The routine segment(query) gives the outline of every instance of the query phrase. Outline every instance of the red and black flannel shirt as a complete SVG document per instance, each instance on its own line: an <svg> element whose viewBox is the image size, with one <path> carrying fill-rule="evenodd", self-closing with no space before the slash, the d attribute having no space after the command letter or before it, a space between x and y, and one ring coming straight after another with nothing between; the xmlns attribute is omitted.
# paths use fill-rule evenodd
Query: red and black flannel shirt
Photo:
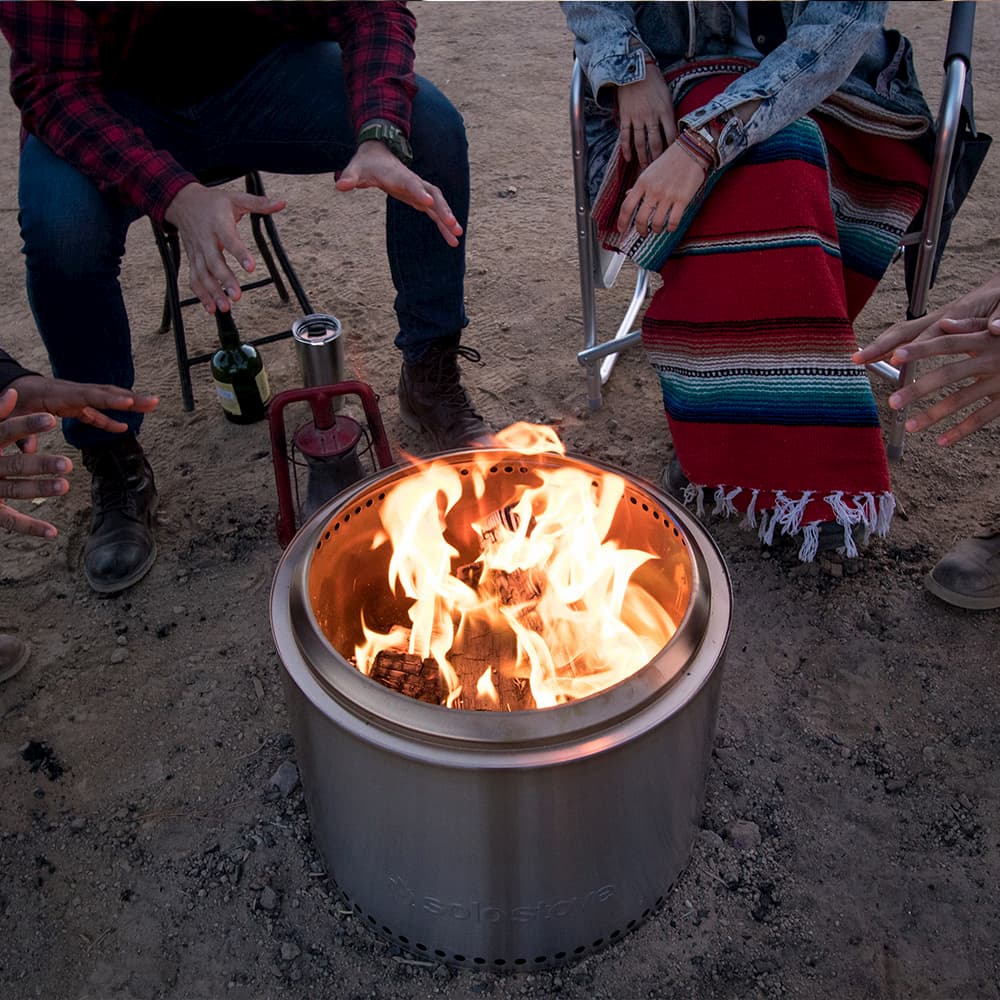
<svg viewBox="0 0 1000 1000"><path fill-rule="evenodd" d="M109 106L104 88L143 69L128 64L134 41L156 15L159 4L50 2L0 2L0 28L11 46L11 94L21 113L23 127L95 182L102 191L117 191L119 196L162 223L167 206L182 187L195 180L168 152L154 147L143 132ZM409 132L411 105L416 86L413 72L415 19L404 3L386 2L288 3L225 4L231 18L262 19L273 48L292 38L330 39L341 45L352 123L356 130L373 118L383 118ZM200 68L176 52L176 75L198 74ZM190 12L192 33L199 31L199 4L169 5Z"/></svg>

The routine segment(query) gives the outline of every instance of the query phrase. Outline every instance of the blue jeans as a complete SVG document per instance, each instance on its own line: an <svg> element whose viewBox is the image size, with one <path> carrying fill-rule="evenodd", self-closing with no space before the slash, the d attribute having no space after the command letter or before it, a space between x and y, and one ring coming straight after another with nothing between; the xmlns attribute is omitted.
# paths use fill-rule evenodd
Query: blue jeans
<svg viewBox="0 0 1000 1000"><path fill-rule="evenodd" d="M56 377L133 387L134 375L130 330L118 278L127 229L141 214L112 194L102 194L93 182L31 135L21 153L19 189L20 221L26 259L28 298ZM155 107L130 94L111 92L111 103L196 176L207 180L239 176L250 170L292 174L316 174L344 169L356 149L338 45L328 42L294 42L270 52L241 82L208 99L182 109ZM457 248L448 247L431 218L392 198L387 199L386 238L399 330L394 342L406 361L415 361L437 340L457 334L467 323L463 302L465 263L464 236ZM428 81L418 76L410 136L414 152L413 171L440 188L464 230L468 222L469 172L465 126L455 107ZM108 439L108 434L70 419L62 425L67 442L81 448ZM135 432L141 427L141 414L118 414Z"/></svg>

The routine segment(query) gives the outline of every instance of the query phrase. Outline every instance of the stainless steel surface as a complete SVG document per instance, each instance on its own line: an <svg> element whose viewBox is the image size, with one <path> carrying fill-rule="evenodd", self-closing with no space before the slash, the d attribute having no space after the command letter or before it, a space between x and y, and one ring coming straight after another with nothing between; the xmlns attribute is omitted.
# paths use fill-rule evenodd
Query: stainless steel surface
<svg viewBox="0 0 1000 1000"><path fill-rule="evenodd" d="M609 379L620 352L640 341L641 331L632 329L632 325L646 298L648 287L648 272L639 268L631 302L613 338L602 343L598 343L596 287L610 288L619 272L621 260L606 268L600 250L592 217L586 177L587 152L583 108L583 93L586 82L579 60L574 60L570 97L570 118L576 210L576 221L584 346L577 356L586 373L589 406L593 411L602 407L602 387Z"/></svg>
<svg viewBox="0 0 1000 1000"><path fill-rule="evenodd" d="M660 558L649 563L644 586L669 606L674 594L686 595L673 612L680 622L677 634L657 656L624 682L588 698L549 709L512 712L462 711L421 703L386 689L358 672L336 648L351 648L351 612L371 608L372 584L382 570L370 550L353 551L375 522L385 490L407 471L377 474L334 500L307 523L286 550L276 573L271 599L272 632L282 662L298 758L315 840L336 883L373 928L411 951L456 966L535 969L570 961L621 937L655 911L686 862L698 824L714 731L731 604L729 577L715 546L697 520L653 487L629 482L611 534L649 539ZM616 471L600 463L552 455L527 457L496 451L483 508L495 510L513 485L542 466L568 462L596 470ZM471 461L469 452L437 456L460 466Z"/></svg>
<svg viewBox="0 0 1000 1000"><path fill-rule="evenodd" d="M303 385L308 388L345 382L345 372L342 325L335 316L324 314L310 314L295 321L292 326L292 333L303 377ZM337 409L342 401L339 397L334 401Z"/></svg>

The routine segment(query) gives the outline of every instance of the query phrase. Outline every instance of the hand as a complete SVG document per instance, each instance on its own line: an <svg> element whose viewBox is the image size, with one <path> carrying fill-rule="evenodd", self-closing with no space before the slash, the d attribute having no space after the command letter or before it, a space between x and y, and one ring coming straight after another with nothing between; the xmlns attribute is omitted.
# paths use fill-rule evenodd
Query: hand
<svg viewBox="0 0 1000 1000"><path fill-rule="evenodd" d="M675 231L686 209L705 181L707 170L675 142L640 174L635 184L627 193L620 210L616 225L618 232L626 232L633 220L639 235L646 236L651 232Z"/></svg>
<svg viewBox="0 0 1000 1000"><path fill-rule="evenodd" d="M969 406L984 401L958 424L938 436L938 445L947 446L962 440L1000 416L1000 274L981 287L930 315L896 324L870 345L854 355L856 363L864 364L890 356L893 363L898 365L930 357L966 355L962 359L944 364L893 393L889 401L893 409L902 409L911 403L923 400L943 389L949 389L945 397L907 419L906 430L913 432L922 431ZM971 378L973 383L963 386L959 384Z"/></svg>
<svg viewBox="0 0 1000 1000"><path fill-rule="evenodd" d="M647 64L645 77L641 81L618 87L616 93L620 125L621 149L626 160L630 162L634 151L641 169L645 169L663 153L667 146L675 140L677 131L670 89L656 65Z"/></svg>
<svg viewBox="0 0 1000 1000"><path fill-rule="evenodd" d="M38 375L27 375L14 380L10 387L16 388L17 398L13 414L46 413L64 417L74 417L105 431L120 433L128 430L127 424L111 419L98 409L122 410L149 413L156 408L159 401L157 397L133 393L129 390L109 385L96 385L49 378Z"/></svg>
<svg viewBox="0 0 1000 1000"><path fill-rule="evenodd" d="M229 311L229 300L237 301L241 296L239 282L228 265L224 252L231 254L248 274L255 269L254 259L237 232L237 223L250 212L270 215L282 210L286 201L192 183L182 188L171 202L165 213L165 219L178 230L189 264L191 289L208 312Z"/></svg>
<svg viewBox="0 0 1000 1000"><path fill-rule="evenodd" d="M72 462L64 456L36 455L37 444L36 434L53 428L57 422L51 414L43 413L12 417L19 397L16 390L8 389L0 395L0 529L53 539L58 533L54 525L19 512L4 503L5 499L27 499L60 495L68 492L69 482L60 475L72 471ZM22 449L11 453L9 447L16 444Z"/></svg>
<svg viewBox="0 0 1000 1000"><path fill-rule="evenodd" d="M919 318L894 324L871 344L855 353L853 360L860 365L891 357L894 363L909 360L915 357L907 347L903 352L896 349L909 344L939 337L943 334L971 333L976 330L988 330L1000 336L1000 273L981 286L934 312Z"/></svg>
<svg viewBox="0 0 1000 1000"><path fill-rule="evenodd" d="M421 178L402 163L383 142L372 140L361 143L351 160L336 179L336 189L343 191L376 187L417 210L426 213L435 223L449 246L456 247L463 230L447 203L440 189Z"/></svg>

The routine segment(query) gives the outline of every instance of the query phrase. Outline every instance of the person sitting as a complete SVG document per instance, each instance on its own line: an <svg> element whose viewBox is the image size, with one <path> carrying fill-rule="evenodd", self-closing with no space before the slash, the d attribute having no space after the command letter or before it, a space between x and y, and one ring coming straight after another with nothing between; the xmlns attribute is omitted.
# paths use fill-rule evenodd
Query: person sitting
<svg viewBox="0 0 1000 1000"><path fill-rule="evenodd" d="M246 213L275 214L286 203L209 185L254 169L280 173L336 173L337 191L377 187L387 194L386 239L399 329L394 342L403 355L398 394L402 418L440 449L471 444L491 433L461 384L458 358L479 360L478 352L459 342L467 320L463 302L469 175L465 127L456 109L432 83L413 74L415 18L403 3L86 4L71 1L0 4L0 26L11 47L11 91L23 123L19 199L30 305L57 377L132 387L134 375L130 333L118 277L127 228L143 214L178 231L189 263L192 290L210 314L240 299L240 287L227 255L249 273L255 264L236 227ZM143 577L155 555L152 521L156 498L154 474L137 440L142 413L131 411L121 417L130 429L119 438L72 418L63 425L66 441L80 449L94 482L94 518L85 548L84 570L92 589L116 594Z"/></svg>
<svg viewBox="0 0 1000 1000"><path fill-rule="evenodd" d="M915 433L927 430L971 407L961 420L938 434L937 443L945 448L1000 420L1000 271L977 288L925 317L895 324L854 356L858 365L888 358L896 365L932 358L954 358L928 371L890 396L890 406L897 410L926 401L944 391L944 396L906 418L906 431ZM937 562L925 579L926 588L937 597L957 607L974 610L1000 609L1000 501L994 492L994 509L983 512L990 527L960 542Z"/></svg>
<svg viewBox="0 0 1000 1000"><path fill-rule="evenodd" d="M72 470L72 461L66 456L37 454L37 435L55 427L55 416L76 419L108 433L125 433L128 429L126 424L106 416L101 410L149 413L159 404L156 397L137 394L114 386L76 383L44 377L24 368L0 348L0 530L54 539L58 530L52 524L19 511L5 502L11 499L32 499L63 495L69 490L69 481L63 477ZM12 678L23 668L30 655L30 645L20 637L0 632L0 683ZM16 450L5 455L4 450L15 446Z"/></svg>
<svg viewBox="0 0 1000 1000"><path fill-rule="evenodd" d="M856 556L858 536L887 532L894 504L876 407L867 375L850 362L856 344L852 324L889 263L898 240L922 204L929 172L926 150L931 117L916 81L908 40L883 28L887 3L565 3L561 4L592 92L585 105L593 215L604 248L621 251L663 278L644 315L641 339L658 379L675 452L664 478L669 491L701 506L709 493L717 513L738 514L770 545L777 531L798 538L800 559L809 560L822 548L841 548Z"/></svg>

